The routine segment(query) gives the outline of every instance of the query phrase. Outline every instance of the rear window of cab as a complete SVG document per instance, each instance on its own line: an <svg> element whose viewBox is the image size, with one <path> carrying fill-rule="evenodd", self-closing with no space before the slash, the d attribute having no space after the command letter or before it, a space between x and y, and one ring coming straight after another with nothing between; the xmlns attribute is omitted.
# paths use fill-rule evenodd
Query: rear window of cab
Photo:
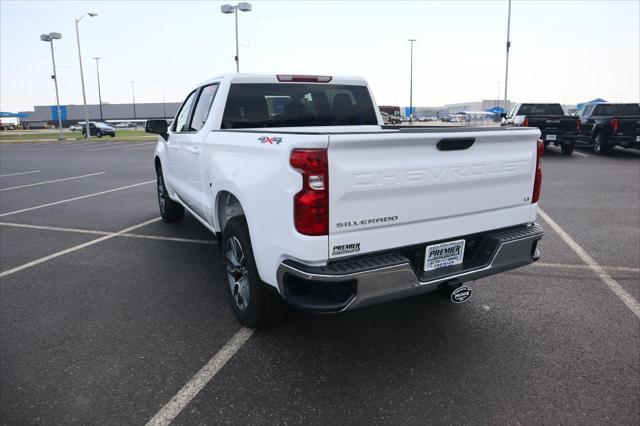
<svg viewBox="0 0 640 426"><path fill-rule="evenodd" d="M222 129L255 128L323 126L362 125L378 125L372 100L366 86L313 83L309 84L291 83L242 83L231 85L222 121Z"/></svg>

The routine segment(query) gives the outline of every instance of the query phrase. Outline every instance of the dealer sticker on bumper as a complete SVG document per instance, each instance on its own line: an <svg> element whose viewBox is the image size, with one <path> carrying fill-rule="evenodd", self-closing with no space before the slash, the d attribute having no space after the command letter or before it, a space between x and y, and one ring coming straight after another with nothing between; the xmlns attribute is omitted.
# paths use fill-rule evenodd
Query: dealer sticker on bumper
<svg viewBox="0 0 640 426"><path fill-rule="evenodd" d="M424 270L429 271L444 267L462 263L464 254L465 240L461 240L453 241L427 246L425 256Z"/></svg>

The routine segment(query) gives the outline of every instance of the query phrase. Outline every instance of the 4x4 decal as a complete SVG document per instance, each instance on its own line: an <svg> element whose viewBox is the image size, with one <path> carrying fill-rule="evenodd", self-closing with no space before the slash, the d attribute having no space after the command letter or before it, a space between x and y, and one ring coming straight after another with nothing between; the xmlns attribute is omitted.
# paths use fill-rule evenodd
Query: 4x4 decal
<svg viewBox="0 0 640 426"><path fill-rule="evenodd" d="M276 145L281 143L282 141L283 143L283 138L281 137L275 137L261 136L263 137L259 137L258 140L259 141L264 144L273 144L275 143Z"/></svg>

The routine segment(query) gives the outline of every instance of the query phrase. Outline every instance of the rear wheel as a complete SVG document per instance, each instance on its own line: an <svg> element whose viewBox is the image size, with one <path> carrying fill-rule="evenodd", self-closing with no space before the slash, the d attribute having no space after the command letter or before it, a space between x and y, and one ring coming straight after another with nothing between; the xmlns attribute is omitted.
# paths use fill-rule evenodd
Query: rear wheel
<svg viewBox="0 0 640 426"><path fill-rule="evenodd" d="M278 293L260 279L254 257L250 240L248 227L244 217L236 217L229 220L224 230L222 240L222 247L226 264L226 276L229 289L229 299L233 310L240 323L251 328L258 328L270 326L282 320L286 311L285 303Z"/></svg>
<svg viewBox="0 0 640 426"><path fill-rule="evenodd" d="M567 155L571 155L574 150L574 145L572 144L564 144L562 145L561 146L561 150L562 154Z"/></svg>
<svg viewBox="0 0 640 426"><path fill-rule="evenodd" d="M98 131L96 134L97 137L100 138L102 137L102 135L101 131Z"/></svg>
<svg viewBox="0 0 640 426"><path fill-rule="evenodd" d="M115 133L111 133L110 136L111 137L115 137Z"/></svg>
<svg viewBox="0 0 640 426"><path fill-rule="evenodd" d="M595 154L600 155L604 155L610 152L611 148L607 143L606 139L603 133L601 132L595 136L593 143L593 149Z"/></svg>
<svg viewBox="0 0 640 426"><path fill-rule="evenodd" d="M176 222L181 220L184 215L184 207L170 198L165 185L161 167L157 169L157 191L160 213L164 222Z"/></svg>

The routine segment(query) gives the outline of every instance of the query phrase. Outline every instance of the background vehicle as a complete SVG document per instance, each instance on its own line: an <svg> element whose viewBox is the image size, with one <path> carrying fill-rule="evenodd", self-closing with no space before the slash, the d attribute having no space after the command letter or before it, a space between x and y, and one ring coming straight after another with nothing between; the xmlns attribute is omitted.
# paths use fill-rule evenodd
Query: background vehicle
<svg viewBox="0 0 640 426"><path fill-rule="evenodd" d="M561 148L563 154L568 155L572 153L580 130L580 120L573 116L565 115L560 103L520 103L515 105L508 114L503 114L502 126L538 127L541 132L541 138L544 142L546 146L551 143Z"/></svg>
<svg viewBox="0 0 640 426"><path fill-rule="evenodd" d="M82 131L83 127L83 125L79 124L73 124L75 125L71 125L69 128L70 131Z"/></svg>
<svg viewBox="0 0 640 426"><path fill-rule="evenodd" d="M103 136L108 136L115 137L115 128L112 127L102 122L89 122L90 134L92 136L96 136L99 138ZM83 137L86 137L86 127L83 127L82 132Z"/></svg>
<svg viewBox="0 0 640 426"><path fill-rule="evenodd" d="M626 148L640 148L640 104L631 103L627 104L592 103L583 105L575 114L580 121L581 125L580 141L592 144L594 152L599 155L606 154L615 146L620 146Z"/></svg>
<svg viewBox="0 0 640 426"><path fill-rule="evenodd" d="M538 259L537 243L543 231L535 222L541 179L540 158L544 149L538 128L460 128L409 127L385 128L365 81L355 77L230 74L210 80L196 87L184 101L170 129L165 120L148 120L145 131L160 135L155 152L158 198L162 217L167 222L180 220L186 210L218 236L226 261L226 276L232 308L240 321L251 328L270 324L283 313L284 301L298 308L326 312L337 312L430 291L447 291L455 302L463 302L472 292L462 283L528 264Z"/></svg>
<svg viewBox="0 0 640 426"><path fill-rule="evenodd" d="M0 130L4 131L7 130L16 130L16 125L12 123L1 123L0 121Z"/></svg>

